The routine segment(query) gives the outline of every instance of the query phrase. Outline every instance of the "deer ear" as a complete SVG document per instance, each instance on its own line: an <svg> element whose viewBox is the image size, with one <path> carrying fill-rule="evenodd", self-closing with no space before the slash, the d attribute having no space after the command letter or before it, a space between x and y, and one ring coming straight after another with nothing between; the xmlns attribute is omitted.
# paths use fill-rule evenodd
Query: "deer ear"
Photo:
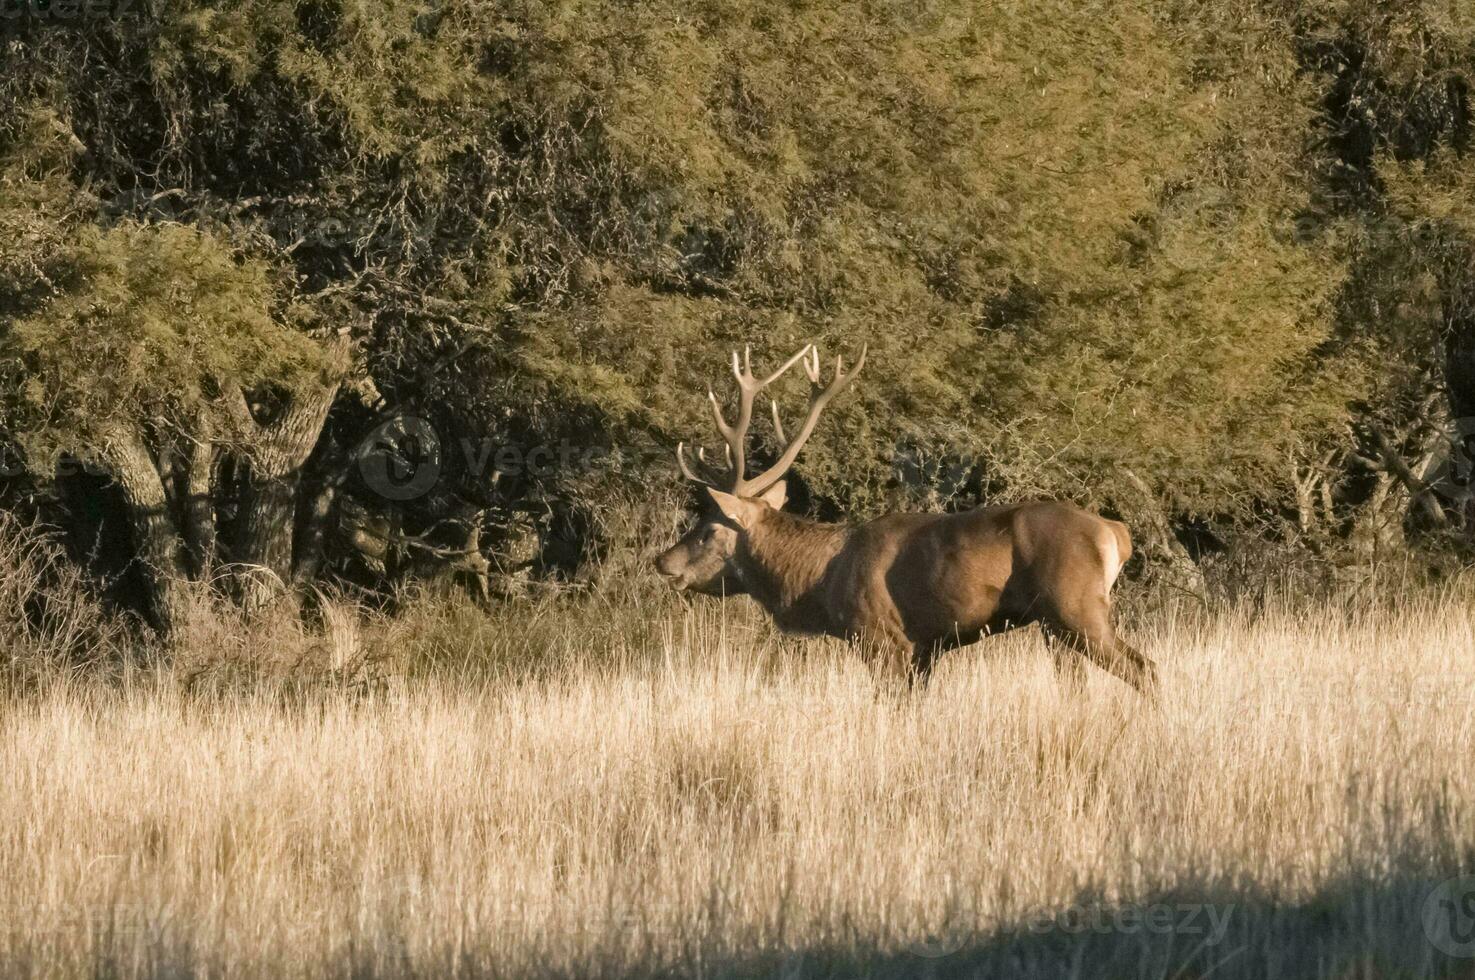
<svg viewBox="0 0 1475 980"><path fill-rule="evenodd" d="M757 498L775 510L782 510L787 500L786 481L779 480Z"/></svg>
<svg viewBox="0 0 1475 980"><path fill-rule="evenodd" d="M742 529L746 530L755 522L760 512L759 505L728 493L709 487L708 492L722 514Z"/></svg>

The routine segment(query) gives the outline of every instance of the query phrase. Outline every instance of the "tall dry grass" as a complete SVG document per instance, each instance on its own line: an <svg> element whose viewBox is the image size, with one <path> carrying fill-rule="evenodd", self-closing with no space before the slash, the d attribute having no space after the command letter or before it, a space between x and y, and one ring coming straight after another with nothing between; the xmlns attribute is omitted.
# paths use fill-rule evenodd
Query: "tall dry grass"
<svg viewBox="0 0 1475 980"><path fill-rule="evenodd" d="M954 976L1087 977L1438 976L1470 972L1427 938L1424 911L1432 886L1475 865L1475 669L1470 606L1451 594L1396 604L1165 618L1136 626L1133 637L1164 666L1163 700L1154 709L1099 673L1081 699L1059 686L1037 637L1022 633L951 655L925 691L879 688L862 664L831 643L781 641L741 602L642 608L585 601L493 616L441 604L355 627L330 616L322 657L363 649L377 681L323 671L313 684L198 683L199 663L132 666L102 681L63 670L0 696L0 974L38 976Z"/></svg>

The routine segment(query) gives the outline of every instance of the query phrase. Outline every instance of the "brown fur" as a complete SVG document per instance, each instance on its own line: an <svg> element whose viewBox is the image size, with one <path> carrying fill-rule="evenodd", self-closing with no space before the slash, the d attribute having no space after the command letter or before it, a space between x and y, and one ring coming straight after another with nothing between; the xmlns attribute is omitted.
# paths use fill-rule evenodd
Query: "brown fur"
<svg viewBox="0 0 1475 980"><path fill-rule="evenodd" d="M1146 693L1155 687L1155 667L1149 659L1117 638L1111 619L1109 590L1132 551L1127 527L1062 502L1038 502L980 509L958 514L892 514L855 527L817 523L780 512L770 502L714 493L729 533L736 532L721 574L735 576L786 632L827 635L876 646L899 668L925 677L938 653L998 632L1039 622L1052 642L1061 670L1076 681L1082 656ZM685 540L656 561L663 573L673 577L673 556Z"/></svg>

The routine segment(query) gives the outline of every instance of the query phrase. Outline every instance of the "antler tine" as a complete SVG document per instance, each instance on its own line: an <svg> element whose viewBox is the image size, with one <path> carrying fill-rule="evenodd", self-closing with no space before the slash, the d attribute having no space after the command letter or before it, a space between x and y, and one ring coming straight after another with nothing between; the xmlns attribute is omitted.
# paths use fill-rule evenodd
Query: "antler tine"
<svg viewBox="0 0 1475 980"><path fill-rule="evenodd" d="M812 355L812 359L806 359L804 365L806 374L813 385L818 385L821 378L820 353L817 345L810 343L808 350Z"/></svg>
<svg viewBox="0 0 1475 980"><path fill-rule="evenodd" d="M734 486L742 480L745 466L744 444L751 419L752 398L748 388L743 384L737 354L733 352L733 369L740 382L740 392L738 412L735 422L730 425L724 416L718 400L712 390L708 392L714 424L726 445Z"/></svg>
<svg viewBox="0 0 1475 980"><path fill-rule="evenodd" d="M695 472L688 463L684 451L684 442L678 442L676 456L679 468L684 478L691 482L716 487L716 481ZM700 449L697 457L701 459Z"/></svg>
<svg viewBox="0 0 1475 980"><path fill-rule="evenodd" d="M864 345L855 365L848 373L844 371L843 357L837 356L834 377L827 386L821 386L818 347L813 347L813 360L804 362L811 381L811 394L807 416L792 441L787 441L779 458L770 468L751 480L741 479L733 493L748 496L758 494L772 486L790 469L810 436L829 401L847 386L859 374L865 363L867 348Z"/></svg>
<svg viewBox="0 0 1475 980"><path fill-rule="evenodd" d="M786 362L756 385L755 392L771 385L786 373L808 353L813 348L813 344L806 344L804 348L790 358Z"/></svg>
<svg viewBox="0 0 1475 980"><path fill-rule="evenodd" d="M770 400L774 432L777 440L781 448L788 443L780 416L778 405L776 400Z"/></svg>

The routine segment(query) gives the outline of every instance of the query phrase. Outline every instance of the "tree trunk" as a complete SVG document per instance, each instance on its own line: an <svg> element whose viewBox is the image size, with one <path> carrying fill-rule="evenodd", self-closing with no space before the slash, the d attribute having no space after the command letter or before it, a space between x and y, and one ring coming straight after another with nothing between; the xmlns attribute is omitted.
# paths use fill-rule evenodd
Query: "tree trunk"
<svg viewBox="0 0 1475 980"><path fill-rule="evenodd" d="M209 581L215 566L217 546L212 478L217 449L206 431L193 445L188 463L187 479L184 484L184 536L193 574L202 581Z"/></svg>
<svg viewBox="0 0 1475 980"><path fill-rule="evenodd" d="M318 578L327 560L327 544L330 525L334 516L338 494L347 476L347 460L336 443L330 443L325 461L326 471L320 481L310 488L308 500L299 509L301 513L301 526L296 536L296 549L294 559L294 580L296 585L307 585Z"/></svg>
<svg viewBox="0 0 1475 980"><path fill-rule="evenodd" d="M136 560L140 563L148 596L148 617L161 634L168 635L176 629L184 612L186 571L180 555L178 530L170 513L165 485L140 431L131 430L116 435L107 447L104 457L126 501L133 530Z"/></svg>
<svg viewBox="0 0 1475 980"><path fill-rule="evenodd" d="M1174 532L1168 514L1161 501L1138 475L1129 470L1123 470L1127 480L1137 490L1139 497L1137 510L1141 518L1131 528L1134 537L1155 573L1173 587L1203 600L1207 593L1207 585L1202 571Z"/></svg>
<svg viewBox="0 0 1475 980"><path fill-rule="evenodd" d="M293 580L293 548L300 472L316 445L337 390L336 383L295 393L269 424L254 427L254 447L246 467L234 554L242 603L248 608L260 608L285 594Z"/></svg>
<svg viewBox="0 0 1475 980"><path fill-rule="evenodd" d="M295 523L296 481L293 475L257 478L253 475L244 488L238 527L237 574L243 606L252 609L261 608L285 593L291 581L291 568L293 533Z"/></svg>
<svg viewBox="0 0 1475 980"><path fill-rule="evenodd" d="M1357 511L1349 536L1349 543L1357 562L1365 572L1372 572L1379 564L1406 552L1404 521L1408 512L1409 496L1407 488L1390 472L1377 472L1375 485L1368 499Z"/></svg>

